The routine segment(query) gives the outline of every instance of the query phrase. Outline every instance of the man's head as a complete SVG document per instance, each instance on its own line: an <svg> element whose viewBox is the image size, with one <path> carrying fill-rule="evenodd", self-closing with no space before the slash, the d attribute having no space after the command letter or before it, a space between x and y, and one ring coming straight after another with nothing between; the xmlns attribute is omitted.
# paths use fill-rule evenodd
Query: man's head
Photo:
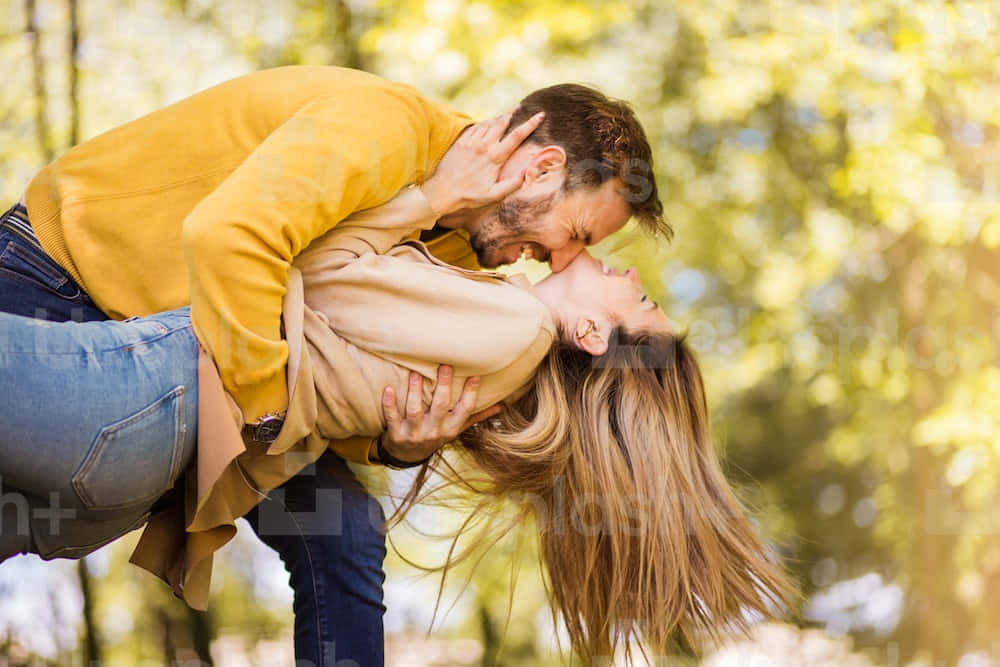
<svg viewBox="0 0 1000 667"><path fill-rule="evenodd" d="M596 90L576 84L562 84L535 91L523 99L511 119L509 129L516 127L540 111L545 113L545 119L513 154L500 173L501 179L525 170L524 182L519 189L494 206L484 209L469 227L472 245L482 266L491 267L515 261L523 251L541 261L549 261L554 271L560 271L585 247L619 230L634 215L647 230L670 238L673 232L664 219L652 169L652 153L644 132L633 111L625 102L610 99Z"/></svg>

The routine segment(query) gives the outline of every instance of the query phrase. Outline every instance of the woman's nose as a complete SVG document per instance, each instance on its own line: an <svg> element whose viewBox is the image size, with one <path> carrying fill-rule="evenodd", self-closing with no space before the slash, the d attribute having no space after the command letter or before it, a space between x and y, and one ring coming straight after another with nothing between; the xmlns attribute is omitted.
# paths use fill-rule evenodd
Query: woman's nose
<svg viewBox="0 0 1000 667"><path fill-rule="evenodd" d="M625 271L624 276L630 279L633 283L637 284L641 283L639 272L636 268L631 267Z"/></svg>

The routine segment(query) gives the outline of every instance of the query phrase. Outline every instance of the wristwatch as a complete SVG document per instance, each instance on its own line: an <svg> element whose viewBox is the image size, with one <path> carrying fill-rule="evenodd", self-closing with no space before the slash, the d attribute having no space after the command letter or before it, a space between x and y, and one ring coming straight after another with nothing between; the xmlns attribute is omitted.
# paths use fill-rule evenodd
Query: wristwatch
<svg viewBox="0 0 1000 667"><path fill-rule="evenodd" d="M285 412L278 413L270 413L263 415L256 423L248 424L244 427L248 432L253 441L263 443L271 443L276 440L285 422Z"/></svg>
<svg viewBox="0 0 1000 667"><path fill-rule="evenodd" d="M398 469L403 469L415 467L422 465L428 461L431 457L431 455L422 460L410 462L401 460L396 458L390 454L384 449L381 434L376 441L376 455L381 463L391 468Z"/></svg>

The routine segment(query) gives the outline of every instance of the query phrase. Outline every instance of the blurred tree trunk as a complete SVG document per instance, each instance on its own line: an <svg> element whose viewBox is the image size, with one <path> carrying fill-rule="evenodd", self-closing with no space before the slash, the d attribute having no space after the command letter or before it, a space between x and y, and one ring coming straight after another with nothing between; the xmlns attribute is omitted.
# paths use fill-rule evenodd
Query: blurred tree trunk
<svg viewBox="0 0 1000 667"><path fill-rule="evenodd" d="M958 633L941 631L942 614L957 624L965 624L962 607L952 603L953 582L939 572L950 563L957 540L947 531L958 526L942 527L935 513L944 511L935 495L944 483L941 473L945 465L939 456L926 447L910 447L911 462L908 473L901 481L906 485L912 509L911 530L921 538L912 542L915 551L909 555L910 597L902 623L904 640L903 655L913 655L925 650L934 656L960 656L962 652ZM902 276L900 298L903 330L909 334L928 330L929 324L926 286L929 275L926 249L910 235L901 240L888 255L894 275ZM911 423L920 423L941 401L939 388L947 383L933 365L925 370L913 372L912 409ZM913 355L917 361L934 359L939 350L931 348L928 335L914 336Z"/></svg>
<svg viewBox="0 0 1000 667"><path fill-rule="evenodd" d="M498 666L499 640L498 632L494 621L484 600L480 600L478 606L478 613L482 635L483 648L482 667L494 667Z"/></svg>
<svg viewBox="0 0 1000 667"><path fill-rule="evenodd" d="M78 4L77 0L68 0L69 26L69 84L70 126L69 147L75 146L79 141L78 66L77 62L79 39ZM84 629L84 648L88 663L92 665L100 663L101 646L93 612L94 604L92 581L85 558L77 560L77 572L82 598ZM36 58L36 77L40 79L41 60ZM47 162L52 160L50 145L46 158ZM33 10L34 0L27 0ZM37 39L35 49L39 44ZM39 87L36 82L36 92Z"/></svg>
<svg viewBox="0 0 1000 667"><path fill-rule="evenodd" d="M201 665L212 665L213 661L210 650L210 646L214 633L212 618L208 612L200 612L185 605L188 617L192 641L192 646L201 661Z"/></svg>
<svg viewBox="0 0 1000 667"><path fill-rule="evenodd" d="M157 609L157 617L161 631L161 643L165 665L174 665L176 662L176 651L172 634L172 622L170 616L162 606Z"/></svg>
<svg viewBox="0 0 1000 667"><path fill-rule="evenodd" d="M77 0L68 0L69 24L69 84L70 128L69 147L76 145L79 140L79 122L78 75L77 57L79 41L78 6ZM84 648L89 664L99 664L101 649L99 637L93 614L94 604L92 581L85 558L77 560L77 572L82 598L84 629ZM40 56L36 61L36 77L40 79L41 65ZM47 162L52 160L51 145L45 158ZM27 0L28 4L34 6L34 0Z"/></svg>
<svg viewBox="0 0 1000 667"><path fill-rule="evenodd" d="M354 16L350 8L344 0L336 0L333 4L333 13L332 22L334 30L333 34L340 39L340 50L343 56L341 64L346 67L358 69L365 69L361 53L354 32Z"/></svg>
<svg viewBox="0 0 1000 667"><path fill-rule="evenodd" d="M44 77L44 62L41 50L41 36L36 23L36 5L35 0L25 0L26 27L25 32L31 36L31 53L34 76L35 127L40 149L46 163L50 162L54 156L46 114L47 102L47 95Z"/></svg>
<svg viewBox="0 0 1000 667"><path fill-rule="evenodd" d="M69 31L69 88L70 124L69 147L75 146L79 141L79 118L80 114L78 88L79 69L78 64L79 34L79 11L78 0L68 0L69 20L70 24Z"/></svg>
<svg viewBox="0 0 1000 667"><path fill-rule="evenodd" d="M83 607L82 611L84 624L84 649L88 665L95 665L100 664L101 656L101 646L93 614L94 604L92 585L92 579L85 558L77 560L77 573L83 600Z"/></svg>

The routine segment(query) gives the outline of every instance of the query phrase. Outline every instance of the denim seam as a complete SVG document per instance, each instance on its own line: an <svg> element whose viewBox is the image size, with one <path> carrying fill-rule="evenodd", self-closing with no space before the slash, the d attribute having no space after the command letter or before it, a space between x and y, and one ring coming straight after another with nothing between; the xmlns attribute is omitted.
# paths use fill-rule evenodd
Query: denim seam
<svg viewBox="0 0 1000 667"><path fill-rule="evenodd" d="M180 333L192 327L189 325L185 325L180 327L166 331L154 337L133 342L123 344L117 347L100 349L95 351L96 354L102 354L116 352L129 348L143 346L160 340L175 333ZM33 350L22 352L16 352L8 350L0 350L4 354L29 354L36 357L78 356L80 351L58 352L39 351Z"/></svg>
<svg viewBox="0 0 1000 667"><path fill-rule="evenodd" d="M316 654L319 658L320 664L316 667L322 667L326 661L323 649L323 628L325 624L322 616L325 609L325 596L320 592L315 571L313 556L313 551L310 547L310 543L295 514L283 500L282 505L299 532L299 536L305 549L310 571L310 579L312 584L316 610Z"/></svg>
<svg viewBox="0 0 1000 667"><path fill-rule="evenodd" d="M69 279L64 273L60 266L54 267L48 262L36 256L33 252L29 252L13 241L9 241L0 255L0 262L4 256L15 256L22 261L28 264L53 281L52 288L57 290L68 283ZM82 291L76 286L78 292Z"/></svg>
<svg viewBox="0 0 1000 667"><path fill-rule="evenodd" d="M5 266L0 266L0 272L8 276L13 279L45 290L51 294L59 297L67 301L74 301L75 297L71 297L61 294L54 290L50 286L35 278L9 268Z"/></svg>
<svg viewBox="0 0 1000 667"><path fill-rule="evenodd" d="M83 291L78 289L78 293L72 296L60 293L49 285L33 277L4 266L0 266L0 272L15 280L44 290L50 294L70 303L83 303L83 300L86 295Z"/></svg>
<svg viewBox="0 0 1000 667"><path fill-rule="evenodd" d="M115 352L123 350L129 350L134 348L151 344L175 333L179 333L191 328L191 324L187 324L164 331L152 338L145 338L141 340L124 344L117 347L101 350L101 352ZM167 326L157 321L162 328Z"/></svg>

